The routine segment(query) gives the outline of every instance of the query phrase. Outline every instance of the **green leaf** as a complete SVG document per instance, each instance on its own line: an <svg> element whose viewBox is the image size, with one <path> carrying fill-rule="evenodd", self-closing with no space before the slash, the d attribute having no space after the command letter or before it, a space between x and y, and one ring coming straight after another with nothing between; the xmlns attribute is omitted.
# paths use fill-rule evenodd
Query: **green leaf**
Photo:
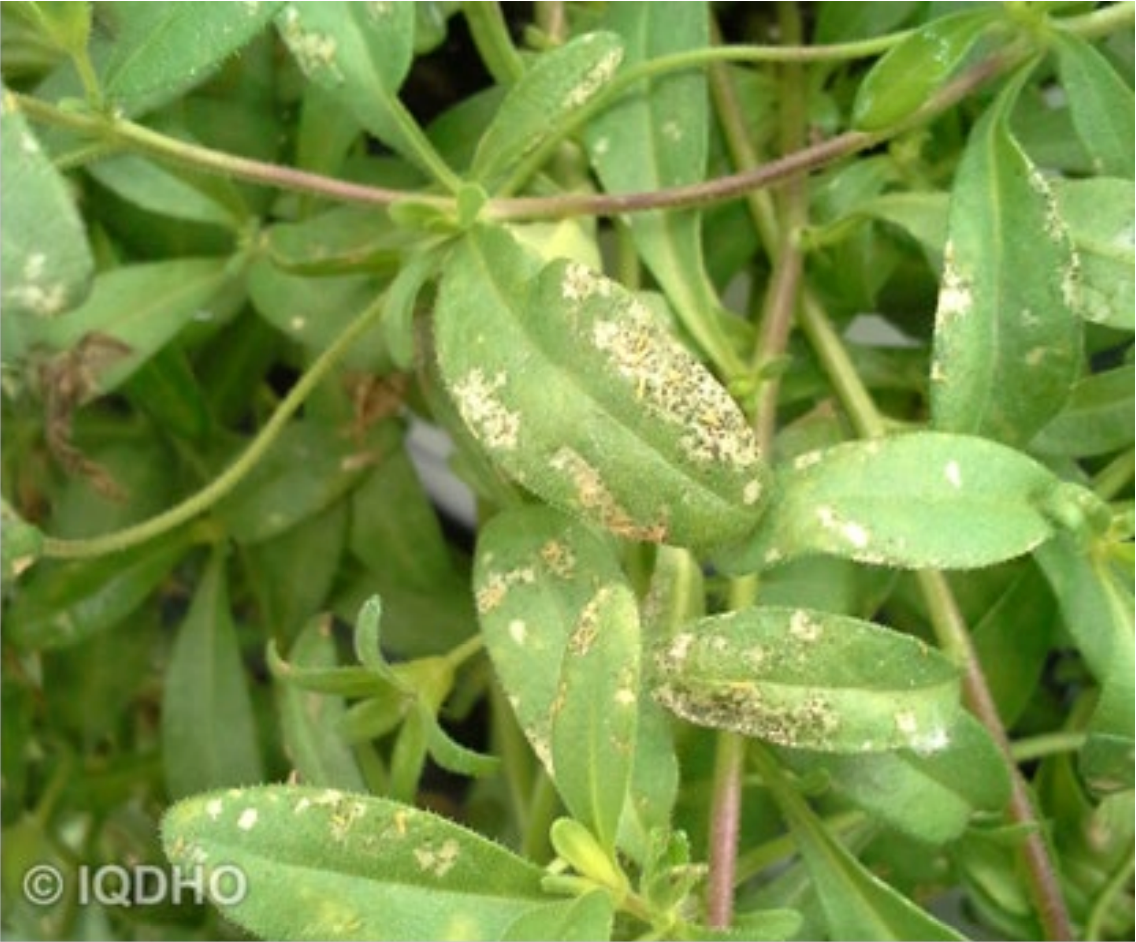
<svg viewBox="0 0 1136 942"><path fill-rule="evenodd" d="M329 90L370 132L404 156L430 170L421 158L422 148L432 150L397 97L398 90L408 72L413 58L414 12L412 4L381 5L340 2L288 3L277 20L280 32L305 76Z"/></svg>
<svg viewBox="0 0 1136 942"><path fill-rule="evenodd" d="M1053 589L1066 627L1095 678L1102 683L1111 676L1115 665L1135 661L1133 627L1136 622L1136 610L1130 569L1108 560L1105 546L1084 551L1072 535L1063 534L1035 551L1035 558Z"/></svg>
<svg viewBox="0 0 1136 942"><path fill-rule="evenodd" d="M87 301L64 317L39 322L33 336L46 347L83 357L83 343L93 337L110 340L113 349L107 363L96 372L89 387L83 389L84 400L113 391L197 317L203 314L232 276L226 259L184 259L126 266L98 275Z"/></svg>
<svg viewBox="0 0 1136 942"><path fill-rule="evenodd" d="M1084 39L1063 30L1053 33L1059 76L1065 90L1077 135L1089 151L1096 172L1105 175L1124 177L1130 180L1136 177L1136 153L1133 142L1136 137L1136 100L1130 87L1112 65Z"/></svg>
<svg viewBox="0 0 1136 942"><path fill-rule="evenodd" d="M249 570L261 617L278 637L293 638L312 616L327 608L332 587L341 570L348 529L348 501L341 500L274 537L245 548L244 558Z"/></svg>
<svg viewBox="0 0 1136 942"><path fill-rule="evenodd" d="M17 14L39 28L43 35L62 50L73 56L81 55L86 49L91 27L91 2L44 2L19 3Z"/></svg>
<svg viewBox="0 0 1136 942"><path fill-rule="evenodd" d="M158 107L175 99L190 88L203 82L231 56L249 42L270 22L280 4L275 1L254 4L220 4L208 7L194 8L172 4L143 4L117 5L114 10L117 31L104 72L104 94L115 106L132 115Z"/></svg>
<svg viewBox="0 0 1136 942"><path fill-rule="evenodd" d="M912 568L966 569L987 566L1025 553L1049 537L1052 528L1044 505L1061 484L1046 468L1019 452L985 439L932 432L915 432L873 441L855 441L797 456L791 464L778 468L776 496L751 541L719 556L719 564L728 573L750 571L810 553L826 553L867 563Z"/></svg>
<svg viewBox="0 0 1136 942"><path fill-rule="evenodd" d="M708 150L709 111L705 71L695 69L669 73L643 81L590 122L584 133L589 157L605 190L610 193L642 192L704 181ZM739 359L717 319L721 305L705 270L701 237L701 219L698 210L635 213L629 221L636 248L669 299L684 328L719 368L731 374L741 369ZM668 55L706 47L709 43L709 12L705 2L681 2L662 7L648 3L608 4L601 25L623 38L626 66Z"/></svg>
<svg viewBox="0 0 1136 942"><path fill-rule="evenodd" d="M591 828L605 848L613 850L620 818L625 803L635 748L639 700L639 622L634 596L625 584L600 585L591 599L578 613L563 653L556 699L551 708L551 754L557 787L574 816Z"/></svg>
<svg viewBox="0 0 1136 942"><path fill-rule="evenodd" d="M176 866L203 865L210 875L226 864L240 868L248 883L243 899L216 899L225 916L258 936L297 939L498 939L510 925L544 900L540 869L479 835L438 816L385 799L331 790L284 786L267 787L197 796L173 806L163 819L163 847Z"/></svg>
<svg viewBox="0 0 1136 942"><path fill-rule="evenodd" d="M434 509L402 442L382 448L382 457L352 493L349 544L352 555L367 567L367 592L382 595L384 612L383 633L385 646L404 657L414 657L446 651L470 636L477 629L465 567L456 565Z"/></svg>
<svg viewBox="0 0 1136 942"><path fill-rule="evenodd" d="M1079 769L1088 786L1099 795L1132 790L1135 784L1133 771L1136 752L1136 730L1133 717L1136 713L1136 695L1133 678L1136 674L1136 660L1119 657L1113 665L1109 674L1103 678L1100 697L1086 730L1087 740L1080 754ZM1126 648L1122 654L1129 655L1132 649Z"/></svg>
<svg viewBox="0 0 1136 942"><path fill-rule="evenodd" d="M278 536L297 524L322 512L360 479L363 468L355 458L353 443L328 426L311 419L300 419L288 424L265 456L240 483L216 508L217 517L234 539L245 545L252 545Z"/></svg>
<svg viewBox="0 0 1136 942"><path fill-rule="evenodd" d="M1001 719L1007 729L1013 728L1037 692L1053 644L1057 619L1053 597L1036 567L1028 566L995 601L983 606L985 612L974 621L973 633L974 646Z"/></svg>
<svg viewBox="0 0 1136 942"><path fill-rule="evenodd" d="M151 417L164 434L199 444L206 438L212 426L212 417L202 387L191 366L185 350L170 344L160 350L142 364L122 386L121 391L134 407Z"/></svg>
<svg viewBox="0 0 1136 942"><path fill-rule="evenodd" d="M46 650L75 644L120 622L143 604L168 576L189 545L188 535L182 531L122 552L87 560L68 562L46 561L39 564L22 583L6 619L5 636L19 646L39 650Z"/></svg>
<svg viewBox="0 0 1136 942"><path fill-rule="evenodd" d="M455 741L438 722L436 716L424 704L420 704L419 714L426 733L426 745L432 759L442 768L455 774L470 777L479 777L493 774L499 770L500 761L497 757L480 753L466 747Z"/></svg>
<svg viewBox="0 0 1136 942"><path fill-rule="evenodd" d="M485 643L519 721L536 754L547 767L572 814L593 831L608 852L612 849L630 778L636 725L639 684L639 626L635 600L610 545L582 524L573 522L552 509L529 507L499 514L480 533L474 571L474 587Z"/></svg>
<svg viewBox="0 0 1136 942"><path fill-rule="evenodd" d="M275 224L266 231L266 248L273 263L285 272L297 274L330 275L367 271L379 273L392 273L398 269L404 253L418 237L394 225L388 216L370 207L345 206L334 208L300 222Z"/></svg>
<svg viewBox="0 0 1136 942"><path fill-rule="evenodd" d="M512 86L479 143L470 172L473 178L491 192L496 191L521 160L531 154L596 96L612 78L622 59L622 43L617 35L593 31L539 56L521 78Z"/></svg>
<svg viewBox="0 0 1136 942"><path fill-rule="evenodd" d="M1107 454L1133 445L1133 433L1136 417L1133 400L1136 372L1132 366L1123 367L1086 377L1074 385L1065 408L1039 432L1032 444L1032 449L1043 454L1078 457Z"/></svg>
<svg viewBox="0 0 1136 942"><path fill-rule="evenodd" d="M528 910L507 927L499 938L503 942L584 942L610 939L612 932L613 908L610 894L599 889L571 899L546 903Z"/></svg>
<svg viewBox="0 0 1136 942"><path fill-rule="evenodd" d="M471 432L509 474L549 502L595 522L626 538L699 546L740 537L753 528L762 505L764 466L745 418L724 388L655 320L650 310L631 293L582 265L561 260L547 264L533 286L537 262L503 229L474 229L455 250L445 269L435 315L438 362L448 389Z"/></svg>
<svg viewBox="0 0 1136 942"><path fill-rule="evenodd" d="M419 296L426 282L435 274L442 259L437 251L424 251L404 258L400 269L388 289L385 309L380 325L383 340L394 364L400 369L409 370L414 366L414 355L416 343L414 317Z"/></svg>
<svg viewBox="0 0 1136 942"><path fill-rule="evenodd" d="M286 337L300 344L313 356L326 349L359 313L373 302L377 293L377 280L370 275L348 275L317 278L286 274L266 260L257 260L249 270L249 296L258 314ZM348 369L372 371L381 366L382 347L380 327L372 327L347 355L344 361Z"/></svg>
<svg viewBox="0 0 1136 942"><path fill-rule="evenodd" d="M878 37L896 30L922 11L923 4L915 2L896 2L872 4L852 4L841 2L820 2L817 9L816 42L826 44Z"/></svg>
<svg viewBox="0 0 1136 942"><path fill-rule="evenodd" d="M965 11L935 19L892 47L872 68L859 85L852 111L852 124L861 130L874 131L899 123L921 107L956 74L983 36L1004 23L1003 14L996 10L980 10L975 12Z"/></svg>
<svg viewBox="0 0 1136 942"><path fill-rule="evenodd" d="M332 671L338 662L330 617L317 615L299 635L289 651L291 660L282 674L277 674L276 700L286 752L293 767L305 784L364 791L364 782L351 749L338 729L346 708L342 697L307 690L289 681L289 669Z"/></svg>
<svg viewBox="0 0 1136 942"><path fill-rule="evenodd" d="M1130 181L1111 178L1082 180L1057 180L1054 187L1060 215L1067 225L1081 264L1081 314L1085 319L1127 331L1136 330L1136 248L1134 242L1136 227L1136 187Z"/></svg>
<svg viewBox="0 0 1136 942"><path fill-rule="evenodd" d="M912 637L855 618L799 608L761 607L706 618L692 623L658 650L655 660L658 682L654 694L669 710L698 725L730 730L788 747L840 753L865 753L907 748L929 753L946 747L960 711L957 669L942 655Z"/></svg>
<svg viewBox="0 0 1136 942"><path fill-rule="evenodd" d="M774 793L785 814L812 878L812 883L828 926L830 939L914 940L963 940L963 936L922 910L892 887L874 875L832 836L801 797L786 783L770 757L763 755L760 767L766 782L774 787Z"/></svg>
<svg viewBox="0 0 1136 942"><path fill-rule="evenodd" d="M178 633L166 675L162 706L162 746L167 790L177 798L216 787L254 784L263 778L260 750L248 685L231 611L223 552L219 550L213 554Z"/></svg>
<svg viewBox="0 0 1136 942"><path fill-rule="evenodd" d="M0 249L5 362L13 360L23 351L20 334L35 328L25 320L53 317L79 304L87 292L94 266L83 225L64 179L58 172L6 92L0 117L0 161L3 167L0 190L5 219Z"/></svg>
<svg viewBox="0 0 1136 942"><path fill-rule="evenodd" d="M864 755L812 755L784 749L778 753L786 765L803 776L824 769L834 788L877 820L929 844L942 845L962 835L975 811L1000 812L1009 800L1010 782L1003 756L981 724L964 712L949 732L949 742L940 750L923 754L907 749Z"/></svg>
<svg viewBox="0 0 1136 942"><path fill-rule="evenodd" d="M194 185L193 178L137 155L123 154L110 159L93 163L85 169L96 181L122 198L148 211L173 218L238 230L246 219L236 190L230 186L222 190L230 199L222 200L217 193L208 192L203 186Z"/></svg>
<svg viewBox="0 0 1136 942"><path fill-rule="evenodd" d="M948 238L937 308L931 386L933 424L940 430L976 434L1023 446L1063 407L1082 364L1078 260L1049 185L1007 129L1006 121L1026 72L986 112L972 131L953 186Z"/></svg>

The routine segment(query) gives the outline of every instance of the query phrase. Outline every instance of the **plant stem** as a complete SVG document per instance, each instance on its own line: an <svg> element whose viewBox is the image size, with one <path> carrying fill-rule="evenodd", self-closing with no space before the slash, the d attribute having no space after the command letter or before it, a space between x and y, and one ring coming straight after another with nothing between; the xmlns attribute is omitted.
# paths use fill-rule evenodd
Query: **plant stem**
<svg viewBox="0 0 1136 942"><path fill-rule="evenodd" d="M1011 789L1009 812L1013 821L1022 826L1024 833L1021 851L1028 874L1028 885L1048 940L1073 939L1073 933L1060 885L1037 814L1033 806L1028 786L1015 764L1009 740L1001 721L990 689L982 670L967 627L944 575L940 571L924 570L917 574L940 646L955 656L962 668L964 697L971 710L982 722L1002 752L1010 773Z"/></svg>
<svg viewBox="0 0 1136 942"><path fill-rule="evenodd" d="M804 291L799 316L800 325L821 364L858 435L867 438L879 437L885 434L885 425L868 392L861 382L858 374L840 338L812 293Z"/></svg>
<svg viewBox="0 0 1136 942"><path fill-rule="evenodd" d="M742 735L731 732L719 732L716 737L716 754L710 810L709 867L706 896L707 921L711 927L726 928L732 923L736 877L738 839L741 817L742 789L747 741ZM754 574L731 580L729 590L729 608L734 611L750 607L756 599L759 579Z"/></svg>
<svg viewBox="0 0 1136 942"><path fill-rule="evenodd" d="M563 43L567 35L568 24L563 0L538 0L535 4L535 19L538 27L552 43Z"/></svg>
<svg viewBox="0 0 1136 942"><path fill-rule="evenodd" d="M1090 13L1074 17L1053 19L1053 22L1064 31L1075 34L1085 39L1098 38L1132 25L1136 20L1136 2L1123 2L1109 5Z"/></svg>
<svg viewBox="0 0 1136 942"><path fill-rule="evenodd" d="M483 219L502 221L560 219L575 215L605 216L653 210L690 207L731 199L854 154L925 121L954 104L1021 58L1007 53L981 62L946 86L910 118L892 128L873 133L850 131L742 172L706 182L651 191L620 194L568 194L546 197L525 197L490 200L483 211ZM103 139L128 144L133 150L203 171L334 200L384 206L406 199L456 214L456 202L453 198L361 185L287 167L240 157L166 137L131 121L65 111L42 101L15 92L5 100L31 117ZM577 121L591 112L583 108Z"/></svg>
<svg viewBox="0 0 1136 942"><path fill-rule="evenodd" d="M716 753L711 810L709 868L706 898L707 922L711 928L728 928L733 918L735 876L737 867L737 849L741 815L742 782L747 741L740 733L720 732L716 738Z"/></svg>
<svg viewBox="0 0 1136 942"><path fill-rule="evenodd" d="M1012 757L1018 763L1036 760L1048 756L1065 752L1074 752L1082 748L1086 740L1086 734L1079 732L1060 732L1050 734L1040 735L1012 742L1011 749Z"/></svg>
<svg viewBox="0 0 1136 942"><path fill-rule="evenodd" d="M474 43L483 62L495 82L500 85L511 86L525 74L525 66L512 40L499 2L462 2L462 11L470 30Z"/></svg>
<svg viewBox="0 0 1136 942"><path fill-rule="evenodd" d="M326 377L353 345L380 317L385 307L385 295L382 295L343 330L331 345L326 348L288 392L259 433L235 462L204 488L163 513L125 529L89 539L71 539L44 538L43 555L50 558L73 559L93 557L127 549L145 542L186 523L212 506L232 490L252 469L274 443L288 422L319 383Z"/></svg>
<svg viewBox="0 0 1136 942"><path fill-rule="evenodd" d="M797 234L808 222L808 197L803 176L796 176L786 181L777 194L780 198L780 239L773 261L773 273L768 289L753 359L754 372L760 374L761 369L784 355L794 320L803 269L803 255L797 243ZM778 82L780 103L780 144L782 152L793 153L803 146L806 132L807 108L804 75L798 62L784 65ZM771 453L776 424L780 384L779 376L762 377L754 417L754 426L759 444L765 453ZM792 43L799 43L803 31L795 3L782 3L778 5L780 32Z"/></svg>
<svg viewBox="0 0 1136 942"><path fill-rule="evenodd" d="M1094 492L1103 500L1109 500L1115 497L1133 478L1136 468L1136 451L1129 450L1120 454L1094 476L1092 483Z"/></svg>

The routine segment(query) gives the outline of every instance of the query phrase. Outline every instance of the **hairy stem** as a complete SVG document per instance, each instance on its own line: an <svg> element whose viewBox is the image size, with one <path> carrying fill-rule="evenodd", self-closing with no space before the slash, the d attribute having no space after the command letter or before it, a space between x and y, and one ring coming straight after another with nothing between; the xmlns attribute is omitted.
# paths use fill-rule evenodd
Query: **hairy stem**
<svg viewBox="0 0 1136 942"><path fill-rule="evenodd" d="M210 508L240 483L271 447L292 417L319 383L326 377L353 345L380 317L385 307L385 296L381 296L348 325L330 346L325 349L289 391L261 430L236 461L204 488L163 513L125 529L89 539L60 539L48 537L44 540L43 550L46 557L65 559L87 558L124 550L143 543L180 526Z"/></svg>

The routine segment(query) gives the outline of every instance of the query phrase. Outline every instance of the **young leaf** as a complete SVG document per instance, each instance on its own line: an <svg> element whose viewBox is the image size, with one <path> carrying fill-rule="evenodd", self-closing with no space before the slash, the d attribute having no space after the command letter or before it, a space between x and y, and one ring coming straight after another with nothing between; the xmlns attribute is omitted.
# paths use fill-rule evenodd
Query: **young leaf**
<svg viewBox="0 0 1136 942"><path fill-rule="evenodd" d="M255 4L220 4L201 9L169 4L136 4L114 8L117 33L104 73L104 92L108 100L127 114L133 115L165 104L206 79L228 58L247 43L270 22L281 3L266 2Z"/></svg>
<svg viewBox="0 0 1136 942"><path fill-rule="evenodd" d="M232 276L225 258L183 259L126 266L97 275L91 293L84 303L64 317L39 322L32 336L48 348L61 351L81 351L85 339L93 336L108 338L120 348L107 365L96 373L90 386L83 388L84 400L113 391L206 309Z"/></svg>
<svg viewBox="0 0 1136 942"><path fill-rule="evenodd" d="M1057 53L1058 72L1066 93L1077 134L1092 156L1095 171L1101 175L1124 177L1130 180L1136 178L1136 152L1132 146L1136 134L1136 102L1131 88L1113 66L1084 39L1064 31L1054 31L1053 43Z"/></svg>
<svg viewBox="0 0 1136 942"><path fill-rule="evenodd" d="M5 218L0 246L3 323L15 332L24 319L51 318L77 305L86 293L94 267L84 228L66 184L5 91L0 119L0 161L3 167L0 189ZM14 360L22 351L19 334L4 330L4 361Z"/></svg>
<svg viewBox="0 0 1136 942"><path fill-rule="evenodd" d="M291 664L285 664L283 674L277 674L276 698L286 752L294 769L305 784L362 791L366 787L351 749L337 728L346 710L343 697L309 691L289 681L288 670L334 670L337 663L335 643L331 631L331 620L326 616L316 616L298 636L290 651Z"/></svg>
<svg viewBox="0 0 1136 942"><path fill-rule="evenodd" d="M1009 132L1006 118L1014 103L1024 75L1008 87L972 130L952 191L948 241L937 307L931 385L931 405L935 427L942 431L967 432L1022 446L1062 408L1082 365L1078 260L1049 185Z"/></svg>
<svg viewBox="0 0 1136 942"><path fill-rule="evenodd" d="M912 940L964 940L963 936L930 915L873 874L831 835L800 795L787 784L771 757L759 753L762 774L785 813L809 872L832 939Z"/></svg>
<svg viewBox="0 0 1136 942"><path fill-rule="evenodd" d="M136 610L163 582L188 548L189 539L184 530L120 553L72 562L42 562L24 581L7 617L6 637L21 647L42 650L73 645L116 624Z"/></svg>
<svg viewBox="0 0 1136 942"><path fill-rule="evenodd" d="M957 669L943 656L914 638L855 618L797 608L760 607L701 619L664 644L656 653L656 697L674 713L698 725L730 730L788 747L840 753L863 753L908 748L929 753L947 746L959 714Z"/></svg>
<svg viewBox="0 0 1136 942"><path fill-rule="evenodd" d="M968 714L962 713L949 732L949 743L933 753L921 753L907 749L864 755L812 755L792 750L777 751L784 764L803 776L821 769L826 770L834 788L877 820L929 844L941 845L962 835L975 811L1001 812L1008 800L1010 784L1003 757L984 727Z"/></svg>
<svg viewBox="0 0 1136 942"><path fill-rule="evenodd" d="M611 193L646 191L700 182L704 178L708 149L709 114L705 73L700 70L683 70L646 80L590 122L584 132L589 157L605 190ZM738 368L738 358L717 320L721 305L707 275L703 255L700 213L696 210L638 213L629 220L636 248L669 299L683 327L717 366L730 372ZM623 39L626 66L708 45L709 15L707 3L682 2L663 7L648 3L608 4L601 25Z"/></svg>
<svg viewBox="0 0 1136 942"><path fill-rule="evenodd" d="M635 738L639 684L639 626L635 600L610 545L582 524L573 522L550 508L527 508L506 512L493 519L480 533L474 571L474 587L485 643L519 721L535 752L546 765L569 809L611 851L627 793Z"/></svg>
<svg viewBox="0 0 1136 942"><path fill-rule="evenodd" d="M517 480L553 504L587 518L624 537L700 547L741 537L755 526L763 500L764 465L744 417L724 388L670 335L634 295L582 265L561 260L546 265L533 287L537 262L503 229L474 229L455 250L444 272L435 317L438 362L447 386L469 428L495 460Z"/></svg>
<svg viewBox="0 0 1136 942"><path fill-rule="evenodd" d="M528 71L511 87L500 108L479 143L470 172L489 192L495 191L515 168L518 162L538 148L544 141L601 91L616 71L622 59L622 44L618 36L610 33L595 32L586 34L539 56Z"/></svg>
<svg viewBox="0 0 1136 942"><path fill-rule="evenodd" d="M981 10L975 12L965 11L933 20L890 49L875 65L860 84L852 110L852 124L863 130L874 131L896 124L917 110L957 72L982 37L1003 22L1003 14L996 10Z"/></svg>
<svg viewBox="0 0 1136 942"><path fill-rule="evenodd" d="M778 469L777 495L753 537L733 552L719 554L719 564L729 573L749 571L811 553L826 553L867 563L912 568L966 569L986 566L1026 553L1051 535L1051 525L1043 506L1045 498L1058 490L1060 483L1047 469L1021 453L985 439L931 432L916 432L874 441L851 442L804 454Z"/></svg>
<svg viewBox="0 0 1136 942"><path fill-rule="evenodd" d="M249 690L232 615L223 552L216 551L208 564L189 611L178 632L166 677L162 707L162 747L167 789L175 798L212 788L256 783L263 779L260 750Z"/></svg>
<svg viewBox="0 0 1136 942"><path fill-rule="evenodd" d="M547 899L541 889L542 870L477 834L436 815L381 798L332 790L285 786L265 787L195 796L168 810L162 828L164 850L176 866L202 866L212 875L223 865L238 867L245 876L246 892L214 899L226 917L263 938L399 940L413 938L445 940L500 938L510 925ZM206 876L204 883L213 890L215 881Z"/></svg>
<svg viewBox="0 0 1136 942"><path fill-rule="evenodd" d="M1054 187L1060 215L1067 225L1081 263L1081 315L1088 320L1131 332L1136 330L1136 247L1133 234L1136 229L1136 188L1131 181L1112 178L1057 180Z"/></svg>

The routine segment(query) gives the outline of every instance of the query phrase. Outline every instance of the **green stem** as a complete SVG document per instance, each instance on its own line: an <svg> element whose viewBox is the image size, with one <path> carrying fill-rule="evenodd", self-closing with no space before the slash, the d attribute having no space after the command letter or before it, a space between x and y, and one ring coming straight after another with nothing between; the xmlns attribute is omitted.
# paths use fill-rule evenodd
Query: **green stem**
<svg viewBox="0 0 1136 942"><path fill-rule="evenodd" d="M475 634L448 652L445 656L445 660L451 669L456 670L462 666L465 662L483 650L484 646L483 637L479 634Z"/></svg>
<svg viewBox="0 0 1136 942"><path fill-rule="evenodd" d="M1111 500L1125 488L1132 480L1136 471L1136 451L1129 450L1120 454L1094 476L1092 483L1094 492L1103 500Z"/></svg>
<svg viewBox="0 0 1136 942"><path fill-rule="evenodd" d="M813 295L807 290L803 295L798 322L820 362L858 435L866 438L881 437L886 431L884 423L867 390L863 385L843 343Z"/></svg>
<svg viewBox="0 0 1136 942"><path fill-rule="evenodd" d="M1035 760L1059 753L1074 752L1082 748L1086 740L1086 734L1079 732L1060 732L1050 734L1040 735L1012 742L1011 753L1016 763L1021 763Z"/></svg>
<svg viewBox="0 0 1136 942"><path fill-rule="evenodd" d="M1136 853L1130 845L1127 853L1121 860L1094 902L1084 929L1083 937L1087 940L1096 940L1104 938L1105 923L1113 903L1129 884L1136 869Z"/></svg>
<svg viewBox="0 0 1136 942"><path fill-rule="evenodd" d="M1109 5L1087 14L1066 18L1058 18L1051 21L1063 31L1075 34L1085 39L1093 39L1108 35L1125 27L1130 28L1136 20L1136 2L1123 2Z"/></svg>
<svg viewBox="0 0 1136 942"><path fill-rule="evenodd" d="M496 83L505 86L510 86L520 79L526 71L524 63L514 45L499 2L462 2L462 11L470 30L474 43L483 62Z"/></svg>
<svg viewBox="0 0 1136 942"><path fill-rule="evenodd" d="M94 538L71 540L46 537L43 548L45 556L64 559L86 558L123 550L145 542L186 523L211 507L233 489L252 469L274 443L288 422L315 388L332 370L359 339L380 318L385 306L385 295L380 297L345 328L332 344L323 351L285 396L258 435L234 463L204 488L165 512L136 525Z"/></svg>
<svg viewBox="0 0 1136 942"><path fill-rule="evenodd" d="M551 42L558 44L563 43L567 37L568 25L564 0L538 0L535 4L535 20L537 26Z"/></svg>

